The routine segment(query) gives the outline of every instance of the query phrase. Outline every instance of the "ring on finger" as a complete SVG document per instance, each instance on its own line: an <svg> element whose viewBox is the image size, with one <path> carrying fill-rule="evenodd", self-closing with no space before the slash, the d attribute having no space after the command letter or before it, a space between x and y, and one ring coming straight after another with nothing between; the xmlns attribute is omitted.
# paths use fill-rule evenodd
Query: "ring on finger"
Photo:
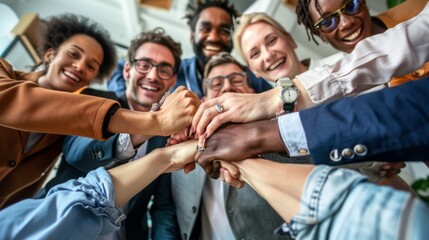
<svg viewBox="0 0 429 240"><path fill-rule="evenodd" d="M203 152L205 149L205 147L198 145L196 147L197 152Z"/></svg>
<svg viewBox="0 0 429 240"><path fill-rule="evenodd" d="M224 110L224 109L221 104L217 103L218 104L214 104L216 105L214 106L216 110L218 113L222 113Z"/></svg>

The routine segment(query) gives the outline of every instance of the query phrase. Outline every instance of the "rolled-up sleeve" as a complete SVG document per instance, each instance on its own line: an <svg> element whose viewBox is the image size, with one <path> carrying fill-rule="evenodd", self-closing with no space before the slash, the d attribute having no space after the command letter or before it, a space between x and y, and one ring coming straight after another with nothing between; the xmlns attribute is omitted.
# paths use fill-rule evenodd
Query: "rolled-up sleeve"
<svg viewBox="0 0 429 240"><path fill-rule="evenodd" d="M119 229L121 221L125 219L125 216L121 209L117 208L114 201L115 193L110 175L102 168L99 168L91 172L84 178L69 181L52 188L48 193L47 197L43 199L28 199L15 204L1 211L0 212L0 239L94 239L98 236L113 232Z"/></svg>

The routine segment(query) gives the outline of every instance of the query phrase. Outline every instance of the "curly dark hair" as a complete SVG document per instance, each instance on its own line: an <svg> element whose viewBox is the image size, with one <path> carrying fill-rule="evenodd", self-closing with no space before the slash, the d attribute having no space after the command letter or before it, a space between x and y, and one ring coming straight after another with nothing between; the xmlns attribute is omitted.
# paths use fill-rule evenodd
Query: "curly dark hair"
<svg viewBox="0 0 429 240"><path fill-rule="evenodd" d="M298 0L296 8L296 12L298 24L302 24L301 23L305 26L307 35L309 41L313 40L317 45L319 45L317 41L314 36L320 36L320 34L316 28L314 27L314 23L311 18L310 16L309 5L311 1L312 0ZM320 7L317 1L318 0L315 0L316 7L318 8Z"/></svg>
<svg viewBox="0 0 429 240"><path fill-rule="evenodd" d="M135 57L136 52L139 47L143 44L148 42L151 43L155 43L160 44L168 48L172 52L175 62L175 70L177 74L179 68L181 60L182 51L180 43L175 41L168 35L166 35L164 29L160 27L153 29L155 30L140 33L136 38L132 40L127 53L128 62L132 62Z"/></svg>
<svg viewBox="0 0 429 240"><path fill-rule="evenodd" d="M205 9L211 7L217 7L222 9L228 13L231 17L232 19L240 16L240 14L232 3L230 4L228 0L200 0L196 1L196 6L193 6L195 5L190 3L187 5L186 12L187 12L184 18L187 19L187 24L191 27L191 31L195 31L196 24L199 18L201 12Z"/></svg>
<svg viewBox="0 0 429 240"><path fill-rule="evenodd" d="M116 50L108 32L99 24L86 17L72 14L64 14L60 15L54 16L42 22L44 23L44 27L42 31L41 43L39 48L39 52L42 57L49 48L57 51L61 44L76 34L84 34L96 40L101 46L103 50L103 61L100 66L97 78L101 80L109 77L116 66L117 57L116 54ZM42 62L38 65L46 64ZM47 72L47 69L43 70Z"/></svg>

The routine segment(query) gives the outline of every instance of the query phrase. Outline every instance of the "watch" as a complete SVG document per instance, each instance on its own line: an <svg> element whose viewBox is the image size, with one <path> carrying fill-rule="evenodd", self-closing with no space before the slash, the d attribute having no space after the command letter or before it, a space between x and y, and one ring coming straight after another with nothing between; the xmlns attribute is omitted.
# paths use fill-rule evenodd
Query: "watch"
<svg viewBox="0 0 429 240"><path fill-rule="evenodd" d="M285 77L283 78L279 78L277 81L277 85L281 87L280 98L283 104L283 110L287 113L293 112L298 96L298 91L291 80L289 78Z"/></svg>

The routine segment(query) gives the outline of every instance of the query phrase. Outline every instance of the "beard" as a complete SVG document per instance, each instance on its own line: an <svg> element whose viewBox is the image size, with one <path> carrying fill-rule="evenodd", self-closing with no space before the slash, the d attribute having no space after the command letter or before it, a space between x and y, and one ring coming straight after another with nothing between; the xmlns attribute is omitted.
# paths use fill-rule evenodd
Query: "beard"
<svg viewBox="0 0 429 240"><path fill-rule="evenodd" d="M222 42L201 41L199 42L193 42L193 50L197 58L197 60L205 66L209 60L210 60L211 56L206 56L204 53L203 49L205 44L209 44L209 43L218 45L221 47L222 51L230 53L232 50L232 42L230 42L227 44L222 43Z"/></svg>

